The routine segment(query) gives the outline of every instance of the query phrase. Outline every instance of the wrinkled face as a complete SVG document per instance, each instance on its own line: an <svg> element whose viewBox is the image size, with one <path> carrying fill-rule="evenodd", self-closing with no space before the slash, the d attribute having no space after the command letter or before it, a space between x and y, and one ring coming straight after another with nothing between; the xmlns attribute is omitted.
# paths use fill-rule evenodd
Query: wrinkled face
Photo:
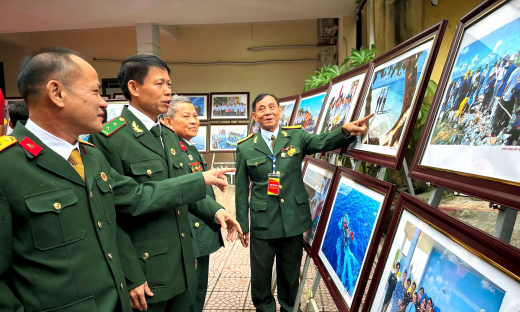
<svg viewBox="0 0 520 312"><path fill-rule="evenodd" d="M198 131L200 123L198 118L196 110L194 105L190 103L177 103L177 107L178 109L173 119L168 118L170 117L165 118L165 123L169 124L175 131L178 136L187 140L191 140L192 138L197 136Z"/></svg>
<svg viewBox="0 0 520 312"><path fill-rule="evenodd" d="M258 122L261 128L268 131L273 131L277 128L281 114L282 110L276 101L272 96L265 96L262 100L256 103L255 112L251 113L255 121Z"/></svg>
<svg viewBox="0 0 520 312"><path fill-rule="evenodd" d="M79 135L80 134L96 133L102 131L103 114L103 108L107 108L107 104L100 96L101 85L100 85L97 73L89 63L74 55L70 55L71 59L76 63L79 69L77 72L64 88L63 99L64 104L63 109L63 116L70 125L70 129L71 133Z"/></svg>
<svg viewBox="0 0 520 312"><path fill-rule="evenodd" d="M144 113L155 121L159 115L164 114L167 112L171 102L171 81L168 74L168 71L164 69L156 67L150 67L148 73L143 82L143 84L136 83L135 91L137 93L132 95L137 105L144 111Z"/></svg>

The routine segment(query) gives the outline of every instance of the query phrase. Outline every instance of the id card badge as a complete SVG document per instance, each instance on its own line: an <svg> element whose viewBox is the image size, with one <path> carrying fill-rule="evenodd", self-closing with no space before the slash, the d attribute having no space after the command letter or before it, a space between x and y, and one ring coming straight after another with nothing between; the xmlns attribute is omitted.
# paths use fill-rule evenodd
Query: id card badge
<svg viewBox="0 0 520 312"><path fill-rule="evenodd" d="M269 195L278 196L279 194L280 179L280 175L278 174L277 174L272 173L268 174L268 184L267 195Z"/></svg>

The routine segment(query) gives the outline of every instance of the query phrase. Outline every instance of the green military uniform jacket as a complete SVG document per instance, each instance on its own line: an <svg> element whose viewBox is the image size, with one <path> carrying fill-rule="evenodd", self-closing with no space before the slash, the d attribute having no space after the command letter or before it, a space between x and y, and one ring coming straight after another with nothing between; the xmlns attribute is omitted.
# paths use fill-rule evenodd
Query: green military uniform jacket
<svg viewBox="0 0 520 312"><path fill-rule="evenodd" d="M165 301L191 287L195 280L195 261L192 244L190 223L188 217L188 211L203 219L206 224L212 226L214 230L221 229L214 221L215 214L222 207L207 195L204 199L193 204L174 206L169 210L151 214L138 218L122 216L117 223L128 235L132 243L130 246L123 244L119 245L123 261L125 277L133 282L128 288L133 289L146 281L154 294L154 297L147 298L147 302L152 303ZM169 128L162 126L162 140L164 148L133 113L125 106L120 117L106 123L101 134L89 135L89 141L102 151L109 163L118 173L134 178L137 182L158 181L189 174L191 171L183 155L177 135ZM133 265L138 258L138 266Z"/></svg>
<svg viewBox="0 0 520 312"><path fill-rule="evenodd" d="M80 153L84 164L85 182L67 161L41 142L36 136L19 123L14 131L13 136L0 138L0 170L2 174L0 188L0 311L54 311L65 312L88 311L114 311L117 307L124 311L132 311L116 242L116 215L138 215L152 211L160 211L173 206L181 205L204 198L205 192L196 191L204 186L204 179L200 174L170 180L159 183L155 182L140 185L130 178L122 176L112 169L101 152L86 142L80 143Z"/></svg>
<svg viewBox="0 0 520 312"><path fill-rule="evenodd" d="M214 231L212 228L205 224L203 220L190 213L189 216L192 239L192 244L195 257L196 258L208 255L216 251L222 247L224 247L224 242L221 233L218 231ZM192 170L192 172L202 171L206 171L207 167L205 161L202 156L198 151L195 146L191 146L184 142L186 150L183 154L185 156L185 160ZM215 195L212 186L206 186L206 194L213 199L215 199ZM183 142L182 138L179 142ZM191 154L191 160L189 157Z"/></svg>
<svg viewBox="0 0 520 312"><path fill-rule="evenodd" d="M294 236L304 233L312 226L309 203L309 197L304 185L301 172L303 159L306 155L337 149L355 141L355 136L347 138L343 135L341 127L327 134L316 135L308 133L299 127L281 127L278 134L274 150L276 170L280 177L280 183L279 196L267 195L268 174L272 173L273 162L269 156L273 156L269 148L262 137L260 131L239 143L237 148L236 165L236 203L237 219L244 233L249 231L249 212L251 219L251 236L260 239L269 239ZM252 182L250 203L248 202L249 192L249 182Z"/></svg>

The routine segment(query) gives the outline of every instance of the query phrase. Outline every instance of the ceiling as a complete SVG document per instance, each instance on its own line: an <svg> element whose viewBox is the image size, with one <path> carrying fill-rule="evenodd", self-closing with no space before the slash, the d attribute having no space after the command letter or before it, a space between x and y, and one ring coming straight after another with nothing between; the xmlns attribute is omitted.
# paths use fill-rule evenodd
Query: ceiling
<svg viewBox="0 0 520 312"><path fill-rule="evenodd" d="M160 25L181 25L224 24L258 22L268 22L313 19L345 16L354 14L355 0L109 0L0 0L0 33L10 33L44 31L103 28L132 26L138 23L152 23Z"/></svg>

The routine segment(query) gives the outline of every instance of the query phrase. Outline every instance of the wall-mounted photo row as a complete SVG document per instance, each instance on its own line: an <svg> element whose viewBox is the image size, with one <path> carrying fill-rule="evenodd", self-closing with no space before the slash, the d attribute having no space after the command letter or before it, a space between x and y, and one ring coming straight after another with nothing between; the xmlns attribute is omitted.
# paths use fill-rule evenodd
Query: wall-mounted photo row
<svg viewBox="0 0 520 312"><path fill-rule="evenodd" d="M518 312L520 305L520 266L518 262L520 255L519 250L457 220L405 193L401 193L392 220L363 308L363 312L424 311L442 312L447 311L473 311Z"/></svg>
<svg viewBox="0 0 520 312"><path fill-rule="evenodd" d="M322 134L328 133L338 128L351 121L352 116L355 110L357 104L360 100L364 91L363 87L368 85L364 84L365 78L371 76L373 69L373 63L369 63L352 70L335 78L331 82L331 88L324 107L324 111L318 123L316 134Z"/></svg>
<svg viewBox="0 0 520 312"><path fill-rule="evenodd" d="M394 185L348 169L341 167L336 172L333 185L330 190L326 208L322 213L313 245L314 259L326 285L340 311L358 311L370 273L381 237L385 221L388 215L395 191Z"/></svg>
<svg viewBox="0 0 520 312"><path fill-rule="evenodd" d="M107 111L107 121L109 121L121 115L122 110L125 105L129 105L129 101L127 100L106 100L107 104L108 104L106 109Z"/></svg>
<svg viewBox="0 0 520 312"><path fill-rule="evenodd" d="M442 21L378 57L374 61L374 73L370 78L367 92L353 119L359 119L375 113L374 117L367 122L368 130L364 135L357 138L357 142L351 144L348 150L351 157L394 169L400 169L423 99L447 23L447 21Z"/></svg>
<svg viewBox="0 0 520 312"><path fill-rule="evenodd" d="M208 139L209 152L235 152L237 147L237 142L243 139L247 136L248 126L247 124L233 124L231 125L209 125L209 129L210 133Z"/></svg>
<svg viewBox="0 0 520 312"><path fill-rule="evenodd" d="M312 223L312 228L303 234L304 246L308 254L312 256L312 246L320 218L323 210L327 204L327 196L332 185L335 171L337 167L331 164L312 157L306 156L304 160L302 169L304 186L309 196L309 201Z"/></svg>
<svg viewBox="0 0 520 312"><path fill-rule="evenodd" d="M520 152L520 112L516 104L520 98L520 0L512 1L486 1L460 20L455 37L436 92L425 128L412 167L410 176L508 206L520 209L520 167L516 165Z"/></svg>
<svg viewBox="0 0 520 312"><path fill-rule="evenodd" d="M176 93L177 95L182 96L189 98L192 103L195 107L197 114L199 120L203 121L207 121L208 119L208 109L209 97L210 97L209 93Z"/></svg>
<svg viewBox="0 0 520 312"><path fill-rule="evenodd" d="M280 105L282 111L281 111L279 124L281 127L288 126L291 120L296 103L299 99L299 95L296 95L292 96L286 97L279 99Z"/></svg>
<svg viewBox="0 0 520 312"><path fill-rule="evenodd" d="M210 108L212 120L241 120L239 119L249 120L249 100L250 92L220 93L212 92L210 96L211 98Z"/></svg>
<svg viewBox="0 0 520 312"><path fill-rule="evenodd" d="M310 133L314 133L317 129L319 117L326 99L330 84L327 85L316 89L314 89L306 92L300 95L300 100L295 106L294 111L291 122L291 125L301 125L304 130Z"/></svg>

